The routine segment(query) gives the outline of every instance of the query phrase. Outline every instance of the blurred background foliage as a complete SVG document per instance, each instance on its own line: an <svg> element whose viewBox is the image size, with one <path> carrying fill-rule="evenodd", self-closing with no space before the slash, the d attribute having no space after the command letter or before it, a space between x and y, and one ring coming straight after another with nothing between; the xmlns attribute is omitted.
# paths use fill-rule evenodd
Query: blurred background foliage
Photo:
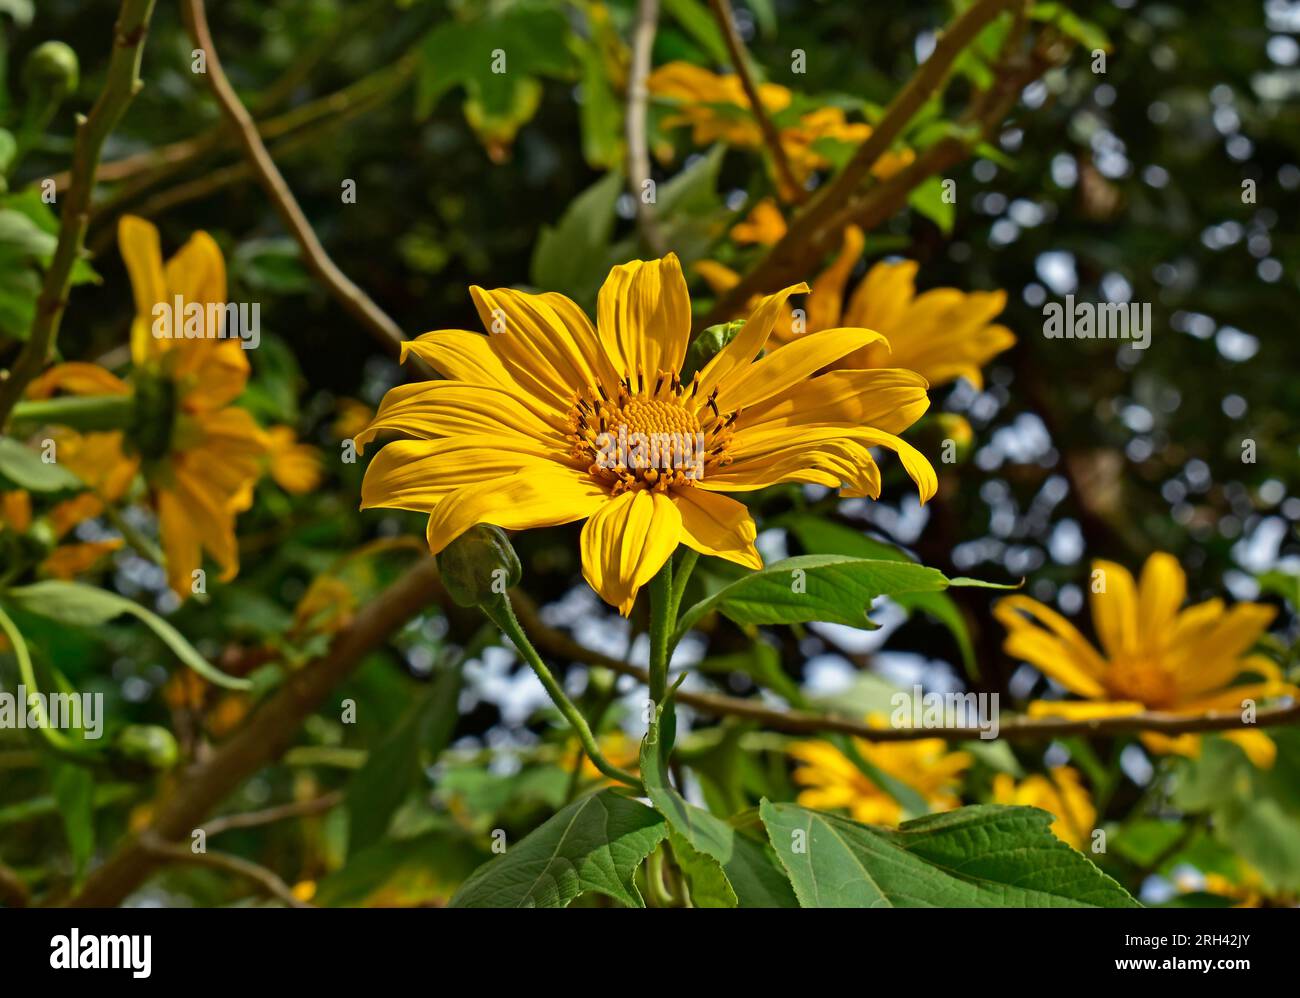
<svg viewBox="0 0 1300 998"><path fill-rule="evenodd" d="M1273 655L1294 666L1300 509L1300 341L1294 334L1300 276L1300 4L1286 0L1090 0L1068 6L1112 44L1101 74L1084 50L1026 90L1000 140L954 170L956 205L921 199L870 234L868 261L893 251L920 261L919 286L1005 290L1017 346L988 365L982 392L963 382L933 392L934 408L968 418L974 439L960 463L938 465L939 424L931 420L919 441L941 472L940 496L923 511L903 481L889 476L881 502L840 501L809 487L762 496L761 548L768 557L877 538L906 547L949 574L1027 581L1027 592L1075 617L1084 606L1088 560L1104 556L1136 568L1151 550L1173 551L1188 571L1190 597L1264 598L1281 606ZM623 108L632 2L229 0L209 12L226 68L330 255L412 335L436 328L478 328L468 284L563 290L589 306L610 263L641 255L623 182ZM229 262L232 300L261 302L263 338L245 404L266 421L289 423L327 455L324 485L298 498L266 486L239 522L243 568L238 580L176 610L159 570L127 548L114 557L107 582L120 593L154 602L215 663L256 680L253 694L225 692L177 669L161 644L126 622L83 632L23 618L24 633L76 688L104 692L111 724L161 724L192 760L240 723L260 693L327 646L330 634L420 553L421 517L356 509L363 465L335 460L361 413L402 377L397 366L314 282L222 128L211 97L190 71L191 47L173 3L159 3L143 62L145 88L109 141L89 237L94 273L74 289L59 344L64 358L121 360L133 308L113 233L124 210L153 219L169 252L200 228L214 234ZM528 670L497 647L460 666L453 648L470 640L464 624L433 611L414 621L338 692L358 705L355 725L322 711L283 760L243 785L228 813L343 792L349 807L222 835L220 846L273 868L317 904L438 904L490 851L493 828L516 840L592 780ZM1217 739L1198 761L1149 758L1128 740L977 746L966 799L986 799L993 776L1070 762L1085 771L1113 845L1097 862L1148 901L1292 899L1300 886L1300 740L1286 732L1275 769L1262 774ZM863 714L887 702L892 685L998 691L1014 705L1044 692L1046 680L1007 658L978 589L929 614L881 607L878 632L827 625L771 636L720 626L689 686L749 694L758 686ZM874 120L953 13L949 3L754 0L735 6L739 27L767 80ZM66 890L92 859L148 820L148 799L184 771L59 776L14 732L0 732L0 857L42 892ZM56 38L81 55L80 85L11 173L6 208L67 167L73 117L99 93L116 5L105 0L1 0L9 130L18 134L26 54ZM685 261L751 259L724 236L772 186L755 155L733 149L696 150L653 104L651 146L666 238ZM580 582L575 527L517 537L527 591L544 598L543 619L614 655L644 656L644 620L621 621ZM684 715L693 788L724 813L794 794L779 737ZM1151 302L1152 346L1044 339L1042 304L1072 294L1082 300ZM567 683L618 750L635 755L641 694L604 670L569 669ZM729 60L702 0L665 0L653 58L720 68ZM0 323L7 352L26 323L42 249L2 257ZM224 903L246 896L247 887L212 869L175 867L149 889L172 904ZM178 152L115 181L113 167L161 148ZM483 51L506 50L510 72L492 74ZM713 585L725 570L710 565L693 585ZM793 51L806 51L806 74L791 73ZM355 205L339 197L344 181L356 181ZM811 537L833 523L853 536ZM693 279L699 312L711 293Z"/></svg>

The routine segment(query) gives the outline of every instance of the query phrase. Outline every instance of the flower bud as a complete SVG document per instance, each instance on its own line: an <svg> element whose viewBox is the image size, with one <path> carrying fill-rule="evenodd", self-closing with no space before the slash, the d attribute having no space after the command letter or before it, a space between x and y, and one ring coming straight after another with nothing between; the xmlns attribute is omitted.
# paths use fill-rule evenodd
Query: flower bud
<svg viewBox="0 0 1300 998"><path fill-rule="evenodd" d="M42 106L51 105L57 107L68 95L76 90L79 82L79 63L75 51L62 41L47 41L30 52L24 66L22 77L28 100Z"/></svg>
<svg viewBox="0 0 1300 998"><path fill-rule="evenodd" d="M692 376L701 369L738 334L746 320L735 320L730 322L714 325L706 328L691 342L684 360L681 376L682 382L689 382Z"/></svg>
<svg viewBox="0 0 1300 998"><path fill-rule="evenodd" d="M519 560L505 533L498 527L480 524L469 529L450 544L436 558L444 586L459 605L468 607L497 601L511 587L519 582L522 572Z"/></svg>
<svg viewBox="0 0 1300 998"><path fill-rule="evenodd" d="M154 725L129 725L119 732L114 743L115 750L123 758L131 762L141 764L155 770L165 770L175 765L179 756L178 746L172 733L165 728Z"/></svg>

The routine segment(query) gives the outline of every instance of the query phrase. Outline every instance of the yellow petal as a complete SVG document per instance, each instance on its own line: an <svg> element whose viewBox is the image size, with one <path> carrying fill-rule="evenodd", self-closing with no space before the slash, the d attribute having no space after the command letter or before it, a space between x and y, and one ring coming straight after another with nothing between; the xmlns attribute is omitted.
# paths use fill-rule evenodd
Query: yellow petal
<svg viewBox="0 0 1300 998"><path fill-rule="evenodd" d="M1271 769L1276 761L1277 751L1276 744L1264 731L1242 730L1221 733L1221 737L1233 742L1240 747L1254 766L1260 769Z"/></svg>
<svg viewBox="0 0 1300 998"><path fill-rule="evenodd" d="M361 450L382 431L391 431L418 438L429 438L467 434L485 434L506 437L524 437L533 442L547 444L562 452L569 448L557 416L556 423L547 423L514 396L496 388L446 381L435 381L396 386L386 394L375 417L368 426L354 437L356 446Z"/></svg>
<svg viewBox="0 0 1300 998"><path fill-rule="evenodd" d="M681 542L700 553L726 559L755 570L762 568L762 561L754 545L756 528L748 509L741 503L721 495L694 488L685 488L674 491L673 500L682 518Z"/></svg>
<svg viewBox="0 0 1300 998"><path fill-rule="evenodd" d="M1137 592L1133 577L1124 566L1106 560L1098 560L1093 563L1093 576L1090 586L1091 615L1101 644L1109 659L1131 656L1137 652L1137 621L1138 615Z"/></svg>
<svg viewBox="0 0 1300 998"><path fill-rule="evenodd" d="M439 440L397 440L383 447L367 469L362 485L361 509L380 507L430 512L449 494L467 485L514 476L526 468L547 471L559 463L544 448L523 436L503 437L479 434L467 434Z"/></svg>
<svg viewBox="0 0 1300 998"><path fill-rule="evenodd" d="M673 501L662 492L628 491L604 502L591 514L583 528L581 539L583 573L587 581L606 602L617 607L624 616L630 614L639 588L651 580L675 550L681 535L682 517Z"/></svg>
<svg viewBox="0 0 1300 998"><path fill-rule="evenodd" d="M813 282L807 304L807 332L815 332L837 326L849 324L840 321L843 309L844 293L848 279L862 254L866 239L861 229L851 225L844 229L842 249L834 262Z"/></svg>
<svg viewBox="0 0 1300 998"><path fill-rule="evenodd" d="M1169 636L1179 609L1186 597L1186 577L1177 559L1168 553L1155 552L1147 560L1140 575L1139 588L1140 615L1138 622L1138 637L1144 647L1153 647Z"/></svg>
<svg viewBox="0 0 1300 998"><path fill-rule="evenodd" d="M520 530L568 523L588 517L607 499L607 493L588 477L557 465L546 469L530 470L507 478L493 479L462 487L437 504L428 521L427 536L431 552L436 555L464 531L479 523L489 523L505 529Z"/></svg>
<svg viewBox="0 0 1300 998"><path fill-rule="evenodd" d="M631 262L613 268L599 292L597 310L597 325L600 339L620 376L636 379L639 373L646 378L653 378L658 371L676 372L680 370L690 337L691 317L689 294L677 255L671 253L661 260Z"/></svg>
<svg viewBox="0 0 1300 998"><path fill-rule="evenodd" d="M56 391L64 391L74 395L87 396L110 395L125 395L131 392L130 386L124 381L97 364L82 362L67 362L50 368L29 384L26 394L29 398L38 399L50 398Z"/></svg>
<svg viewBox="0 0 1300 998"><path fill-rule="evenodd" d="M928 409L927 381L918 374L903 369L880 368L860 371L832 371L791 387L760 404L742 411L735 424L735 434L784 428L839 426L852 427L867 425L894 434L900 433L918 420Z"/></svg>
<svg viewBox="0 0 1300 998"><path fill-rule="evenodd" d="M709 260L700 260L693 265L693 269L706 283L715 295L721 295L739 283L740 277L738 273L725 265Z"/></svg>
<svg viewBox="0 0 1300 998"><path fill-rule="evenodd" d="M134 298L137 321L132 328L132 358L134 363L141 364L160 351L159 343L164 342L153 338L150 331L153 308L158 303L168 301L158 229L149 222L136 216L125 215L120 218L118 229L119 246L129 276Z"/></svg>
<svg viewBox="0 0 1300 998"><path fill-rule="evenodd" d="M1144 704L1128 701L1095 702L1091 701L1040 701L1030 702L1027 713L1034 717L1058 717L1069 720L1093 720L1129 716L1146 712Z"/></svg>
<svg viewBox="0 0 1300 998"><path fill-rule="evenodd" d="M696 393L697 409L703 410L711 393L728 378L743 372L765 346L778 320L787 315L786 301L793 294L807 292L808 285L801 283L762 298L737 335L717 353L699 373L699 387Z"/></svg>
<svg viewBox="0 0 1300 998"><path fill-rule="evenodd" d="M721 409L729 411L755 405L806 380L814 373L867 344L884 340L876 331L854 328L835 328L806 334L776 349L727 380L719 391L718 404Z"/></svg>
<svg viewBox="0 0 1300 998"><path fill-rule="evenodd" d="M551 407L562 417L568 413L575 392L610 377L591 324L571 302L557 310L556 305L565 301L562 296L529 294L509 289L488 290L475 286L469 289L488 336L488 344L520 391Z"/></svg>

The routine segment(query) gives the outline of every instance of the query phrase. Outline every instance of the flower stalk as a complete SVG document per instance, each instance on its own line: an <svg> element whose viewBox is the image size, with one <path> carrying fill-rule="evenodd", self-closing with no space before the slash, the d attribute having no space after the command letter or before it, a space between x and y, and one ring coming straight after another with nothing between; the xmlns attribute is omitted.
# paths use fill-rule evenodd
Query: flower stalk
<svg viewBox="0 0 1300 998"><path fill-rule="evenodd" d="M639 794L645 793L641 779L612 764L604 757L585 718L569 698L527 637L514 613L508 594L503 593L494 601L485 601L479 605L485 614L511 641L533 670L553 702L576 733L584 750L595 766L603 775L632 788Z"/></svg>

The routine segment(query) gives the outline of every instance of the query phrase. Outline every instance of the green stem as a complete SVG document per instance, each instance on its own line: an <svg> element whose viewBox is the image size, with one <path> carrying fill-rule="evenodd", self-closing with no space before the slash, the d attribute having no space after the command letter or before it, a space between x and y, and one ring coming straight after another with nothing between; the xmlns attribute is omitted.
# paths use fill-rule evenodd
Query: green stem
<svg viewBox="0 0 1300 998"><path fill-rule="evenodd" d="M140 60L155 0L122 0L119 16L114 26L111 54L103 90L86 118L78 120L70 183L61 200L60 228L54 255L47 268L27 341L10 371L8 379L0 384L0 427L6 425L12 408L21 400L28 384L40 372L55 347L75 264L82 258L92 195L103 144L143 84L139 77Z"/></svg>
<svg viewBox="0 0 1300 998"><path fill-rule="evenodd" d="M0 607L0 628L8 639L17 660L22 683L28 694L40 694L27 644L21 633L13 621L4 610ZM72 741L61 733L50 727L42 702L37 699L34 711L40 733L54 751L61 755L77 754ZM17 708L21 710L27 707L27 703L18 703Z"/></svg>
<svg viewBox="0 0 1300 998"><path fill-rule="evenodd" d="M497 602L480 604L482 610L512 642L531 667L556 706L575 731L584 750L598 770L607 777L630 786L640 794L646 793L639 778L615 766L605 759L585 718L568 697L525 634L515 615L507 594L502 594Z"/></svg>
<svg viewBox="0 0 1300 998"><path fill-rule="evenodd" d="M64 396L48 399L25 400L15 405L11 417L11 430L16 433L22 433L50 424L58 424L82 431L124 430L130 428L135 412L135 399L132 394L96 396Z"/></svg>
<svg viewBox="0 0 1300 998"><path fill-rule="evenodd" d="M671 590L671 620L675 623L685 591L688 582L699 558L699 553L693 549L686 548L681 559L674 572ZM677 642L672 642L669 649L671 656L672 647Z"/></svg>
<svg viewBox="0 0 1300 998"><path fill-rule="evenodd" d="M649 678L650 697L656 706L662 706L667 692L667 681L669 654L669 642L673 627L672 578L672 561L670 557L649 584L651 604Z"/></svg>

